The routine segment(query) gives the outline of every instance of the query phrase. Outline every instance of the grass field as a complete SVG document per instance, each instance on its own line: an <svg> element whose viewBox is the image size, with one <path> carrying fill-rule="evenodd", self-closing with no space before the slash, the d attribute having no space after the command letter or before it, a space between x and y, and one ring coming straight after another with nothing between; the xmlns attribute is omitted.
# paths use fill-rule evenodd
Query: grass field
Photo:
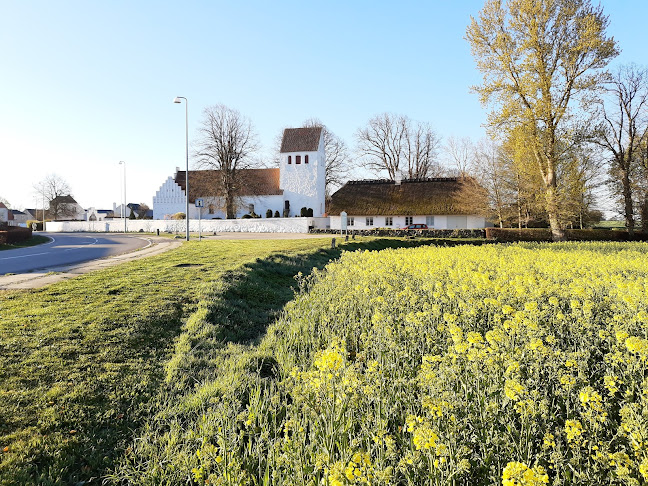
<svg viewBox="0 0 648 486"><path fill-rule="evenodd" d="M121 265L32 291L0 291L0 485L29 484L97 484L118 465L123 469L133 455L134 438L150 429L154 419L167 411L167 400L210 380L219 364L258 338L287 302L293 298L297 272L305 274L339 256L342 251L329 249L330 239L315 240L192 242L162 255ZM345 249L375 249L426 244L422 241L377 240L363 239L361 243L349 243Z"/></svg>

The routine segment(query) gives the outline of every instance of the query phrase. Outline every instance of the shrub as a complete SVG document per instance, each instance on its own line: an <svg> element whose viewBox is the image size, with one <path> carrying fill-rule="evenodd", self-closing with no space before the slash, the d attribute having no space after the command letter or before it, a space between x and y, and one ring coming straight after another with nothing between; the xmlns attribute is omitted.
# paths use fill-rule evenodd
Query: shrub
<svg viewBox="0 0 648 486"><path fill-rule="evenodd" d="M271 209L267 209L266 214L266 218L272 218L273 214L272 210Z"/></svg>
<svg viewBox="0 0 648 486"><path fill-rule="evenodd" d="M243 219L249 219L253 218L253 216L249 214L245 214L240 218Z"/></svg>
<svg viewBox="0 0 648 486"><path fill-rule="evenodd" d="M275 211L274 216L276 218L277 218L281 217L279 211L277 211L279 210Z"/></svg>
<svg viewBox="0 0 648 486"><path fill-rule="evenodd" d="M185 213L181 212L177 212L179 213L176 213L171 216L171 219L178 220L182 220L186 219L186 217Z"/></svg>

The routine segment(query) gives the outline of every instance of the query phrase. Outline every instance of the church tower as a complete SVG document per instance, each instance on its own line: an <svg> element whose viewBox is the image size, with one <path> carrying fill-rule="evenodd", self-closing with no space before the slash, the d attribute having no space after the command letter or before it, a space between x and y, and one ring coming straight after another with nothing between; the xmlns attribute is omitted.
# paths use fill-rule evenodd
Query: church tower
<svg viewBox="0 0 648 486"><path fill-rule="evenodd" d="M308 128L292 128L284 130L280 153L280 186L283 191L284 201L284 216L299 216L302 207L313 209L313 217L322 217L325 211L325 191L326 163L323 135L323 129L319 127L312 127Z"/></svg>

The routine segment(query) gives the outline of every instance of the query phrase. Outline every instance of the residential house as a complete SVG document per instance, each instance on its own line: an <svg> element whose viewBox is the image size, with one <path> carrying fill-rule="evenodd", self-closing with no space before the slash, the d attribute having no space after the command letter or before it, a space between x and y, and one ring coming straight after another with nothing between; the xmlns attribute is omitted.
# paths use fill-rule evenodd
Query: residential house
<svg viewBox="0 0 648 486"><path fill-rule="evenodd" d="M483 228L487 226L486 218L475 211L475 204L470 204L471 192L479 187L474 180L467 178L430 178L421 180L404 180L400 181L384 180L350 181L332 195L329 207L330 225L331 229L341 229L341 212L347 212L347 229L368 229L380 227L391 228L400 228L413 224L425 224L432 229L470 229Z"/></svg>

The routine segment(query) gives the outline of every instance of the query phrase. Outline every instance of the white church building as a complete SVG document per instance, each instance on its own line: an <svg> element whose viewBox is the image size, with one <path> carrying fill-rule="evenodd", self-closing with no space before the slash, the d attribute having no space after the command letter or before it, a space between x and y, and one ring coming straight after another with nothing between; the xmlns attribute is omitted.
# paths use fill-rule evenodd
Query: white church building
<svg viewBox="0 0 648 486"><path fill-rule="evenodd" d="M265 217L268 210L275 214L288 217L299 216L302 208L312 209L313 217L322 217L325 212L325 154L322 127L294 128L284 130L280 152L279 168L261 169L245 169L240 172L242 185L237 195L237 218L253 213ZM220 170L195 170L189 172L189 219L197 219L199 216L204 219L225 219L224 199L218 192ZM175 175L164 182L153 198L153 219L170 219L173 214L185 212L186 198L186 172L177 169ZM203 199L203 209L195 207L196 199Z"/></svg>

